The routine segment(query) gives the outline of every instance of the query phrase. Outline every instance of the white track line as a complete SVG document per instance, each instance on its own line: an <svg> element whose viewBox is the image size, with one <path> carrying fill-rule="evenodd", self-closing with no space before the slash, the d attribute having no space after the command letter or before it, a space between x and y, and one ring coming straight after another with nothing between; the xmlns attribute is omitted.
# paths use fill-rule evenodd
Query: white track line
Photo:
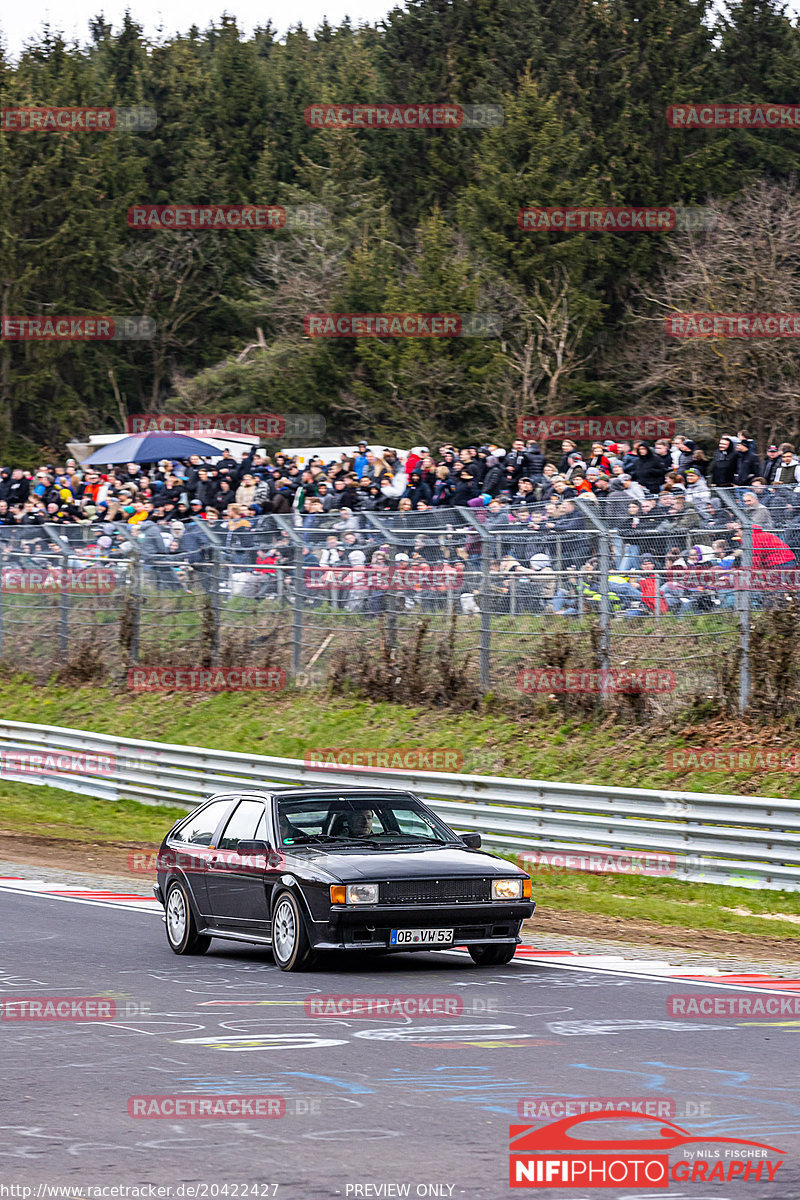
<svg viewBox="0 0 800 1200"><path fill-rule="evenodd" d="M681 979L690 984L746 993L759 992L786 996L797 993L791 988L769 986L787 982L774 977L748 984L726 982L725 973L713 966L700 973L689 971L684 967L676 967L663 960L643 959L626 959L622 956L606 954L544 953L540 955L532 948L521 946L513 962L515 966L533 965L558 970L592 972L664 982ZM70 902L158 915L163 916L163 908L155 898L144 897L133 899L121 892L116 899L114 893L52 884L42 880L13 879L0 877L0 891L21 895L36 896ZM463 957L468 951L453 949L441 953ZM737 979L745 972L733 972Z"/></svg>

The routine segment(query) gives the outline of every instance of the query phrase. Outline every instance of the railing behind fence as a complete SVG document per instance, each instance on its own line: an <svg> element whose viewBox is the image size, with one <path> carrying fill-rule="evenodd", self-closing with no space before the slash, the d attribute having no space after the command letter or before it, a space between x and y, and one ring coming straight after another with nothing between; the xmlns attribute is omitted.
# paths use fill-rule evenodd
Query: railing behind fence
<svg viewBox="0 0 800 1200"><path fill-rule="evenodd" d="M639 517L622 495L599 503L580 495L556 508L554 503L495 509L441 509L425 512L329 512L318 516L266 515L252 522L192 520L179 526L110 524L0 526L0 659L42 670L62 666L89 646L118 673L130 662L199 657L206 664L269 653L296 679L313 664L322 672L338 650L354 656L375 643L376 618L385 625L385 644L393 651L424 620L433 635L446 633L456 620L455 650L470 663L479 690L514 691L519 673L533 666L612 668L621 665L675 669L681 695L720 695L723 689L737 690L740 712L748 707L751 689L750 635L755 614L780 609L800 595L800 525L785 489L772 488L755 507L747 489L726 489L688 505L665 496L647 498L647 513ZM764 532L787 547L786 551L765 546Z"/></svg>

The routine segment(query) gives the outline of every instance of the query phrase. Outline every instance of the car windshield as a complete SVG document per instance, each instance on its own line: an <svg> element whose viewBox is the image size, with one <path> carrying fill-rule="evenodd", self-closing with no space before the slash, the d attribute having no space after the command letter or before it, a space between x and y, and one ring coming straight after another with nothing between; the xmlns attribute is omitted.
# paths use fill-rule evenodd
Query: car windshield
<svg viewBox="0 0 800 1200"><path fill-rule="evenodd" d="M305 799L291 797L278 800L278 819L282 845L297 845L316 843L381 847L396 847L406 845L454 845L455 835L436 817L426 812L414 798L406 795L382 795L365 793L357 795L334 795Z"/></svg>

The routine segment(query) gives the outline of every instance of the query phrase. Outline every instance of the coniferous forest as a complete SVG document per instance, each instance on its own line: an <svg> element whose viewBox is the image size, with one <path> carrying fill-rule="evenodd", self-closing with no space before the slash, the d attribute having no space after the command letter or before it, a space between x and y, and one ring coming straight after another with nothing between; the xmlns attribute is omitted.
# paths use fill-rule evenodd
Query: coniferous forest
<svg viewBox="0 0 800 1200"><path fill-rule="evenodd" d="M87 433L123 431L126 416L141 411L322 413L331 443L367 436L401 444L510 437L521 414L665 412L733 433L744 422L758 440L800 437L800 363L796 340L668 339L663 320L671 311L800 311L800 128L687 130L668 126L668 105L708 101L800 104L800 30L795 16L773 0L745 0L720 9L702 0L413 0L376 26L296 28L280 40L268 25L245 37L232 19L153 42L145 39L133 13L115 30L98 15L81 45L46 30L14 61L0 48L2 106L151 106L158 124L147 132L0 133L0 315L145 314L156 323L152 340L111 343L0 341L0 460L31 464ZM500 105L505 119L497 128L411 131L310 128L303 115L308 105L382 101ZM303 316L317 312L492 312L502 317L501 336L446 339L309 338ZM523 206L625 205L699 208L713 217L701 228L664 233L532 232L518 228L517 211ZM325 213L325 220L269 231L155 231L128 228L127 209L139 204L275 204Z"/></svg>

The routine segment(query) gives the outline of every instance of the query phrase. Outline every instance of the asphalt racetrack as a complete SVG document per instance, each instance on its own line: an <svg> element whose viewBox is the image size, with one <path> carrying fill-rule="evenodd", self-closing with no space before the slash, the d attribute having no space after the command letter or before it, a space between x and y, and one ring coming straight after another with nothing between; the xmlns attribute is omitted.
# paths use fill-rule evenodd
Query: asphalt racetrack
<svg viewBox="0 0 800 1200"><path fill-rule="evenodd" d="M669 1196L793 1200L800 1195L800 1017L694 1019L668 1016L667 998L673 994L720 995L720 987L701 982L563 967L517 959L506 967L481 969L461 952L331 960L313 973L282 974L263 950L216 940L204 958L174 957L167 945L159 913L3 891L1 998L112 996L118 1008L114 1020L6 1020L0 1022L3 1079L0 1148L0 1197L92 1196L91 1187L167 1188L162 1197L278 1196L278 1200L434 1196L468 1200L527 1194L551 1197ZM509 1187L509 1125L540 1126L565 1115L558 1098L638 1098L704 1143L690 1154L730 1167L731 1156L718 1139L729 1137L769 1144L783 1152L774 1179L750 1176L723 1182L669 1180L669 1188ZM128 1115L132 1096L273 1096L284 1115L265 1119ZM414 1003L446 997L445 1015L314 1015L330 996L411 996ZM589 1136L611 1139L651 1137L661 1124L638 1117L625 1125L605 1120ZM669 1151L672 1164L688 1154L681 1148Z"/></svg>

